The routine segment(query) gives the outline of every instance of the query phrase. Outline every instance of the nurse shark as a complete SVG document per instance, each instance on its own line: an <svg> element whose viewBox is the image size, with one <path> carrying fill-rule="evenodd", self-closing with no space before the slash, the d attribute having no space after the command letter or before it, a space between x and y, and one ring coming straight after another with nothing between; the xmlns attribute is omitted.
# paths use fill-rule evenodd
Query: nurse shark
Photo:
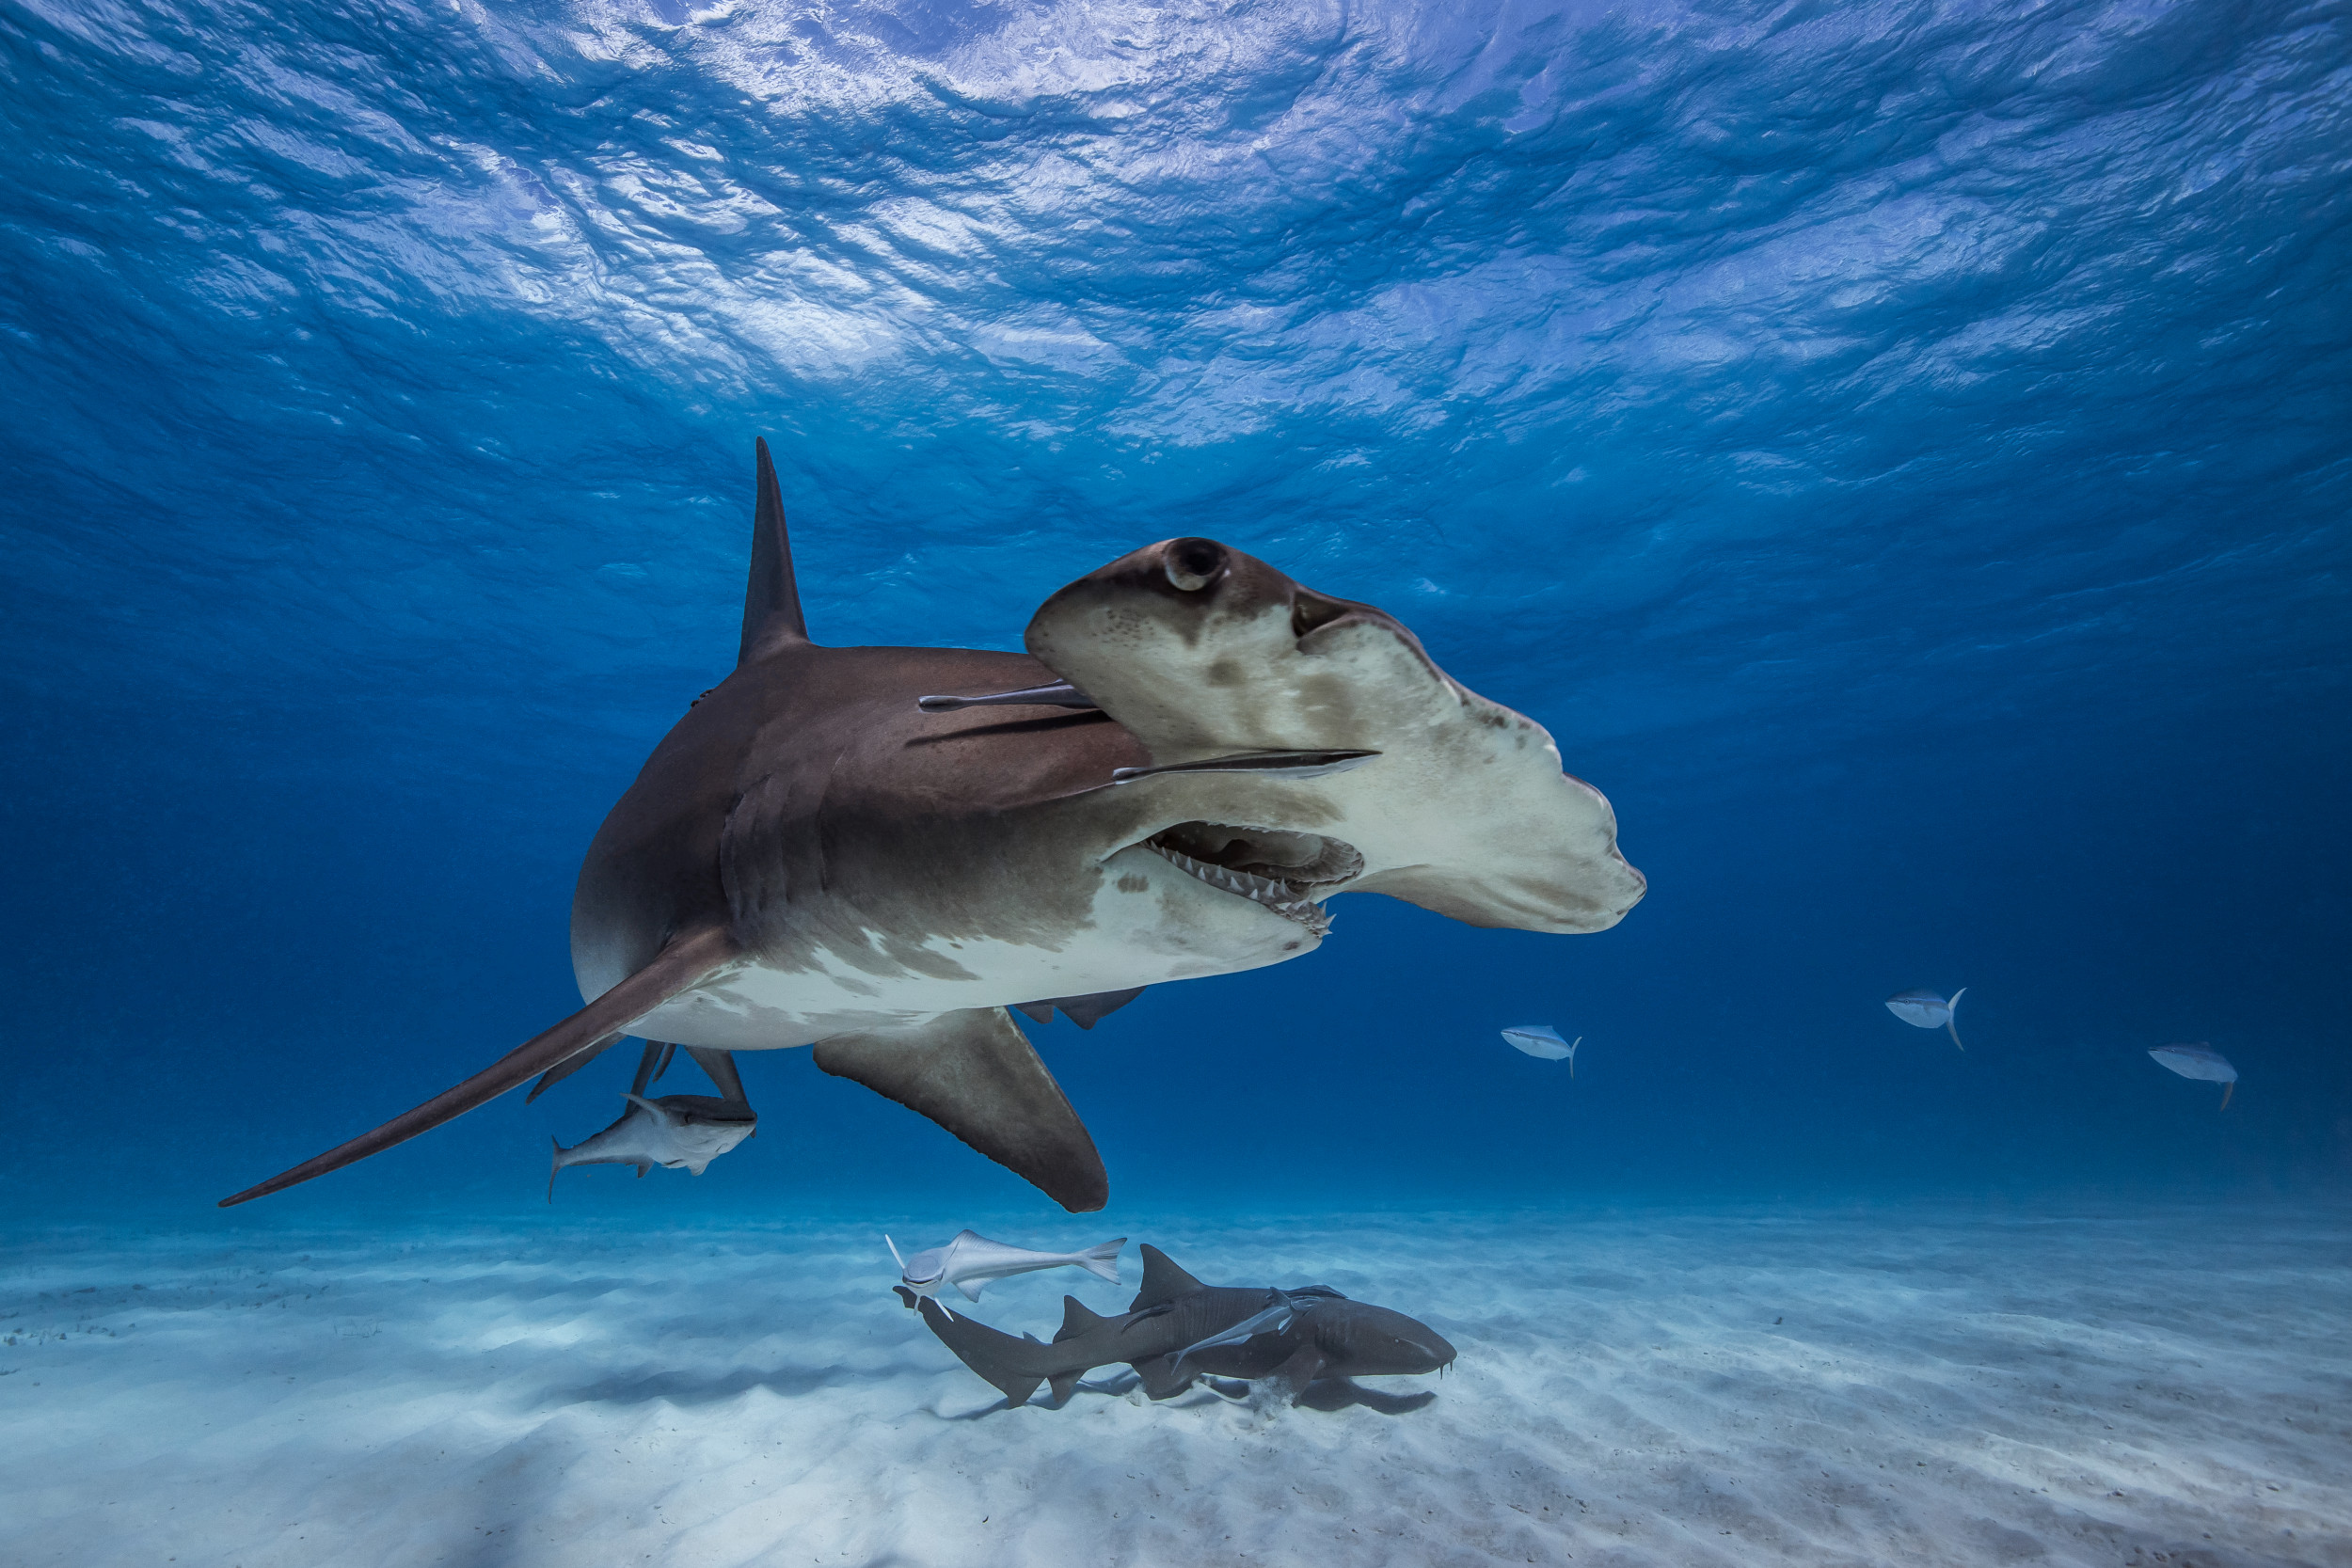
<svg viewBox="0 0 2352 1568"><path fill-rule="evenodd" d="M1143 988L1276 964L1315 950L1329 928L1323 904L1339 892L1385 893L1475 926L1576 934L1612 927L1645 893L1645 879L1618 854L1613 811L1597 790L1565 774L1548 732L1446 676L1406 627L1379 609L1311 591L1266 563L1205 537L1172 538L1125 555L1051 595L1027 624L1025 654L948 648L820 646L808 638L773 465L763 440L738 666L681 716L593 838L576 888L570 946L583 1008L413 1110L225 1200L239 1204L326 1173L421 1133L536 1076L561 1077L628 1035L694 1048L698 1058L812 1044L818 1065L913 1108L1076 1212L1104 1207L1108 1179L1089 1134L1009 1011L1059 1009L1087 1025Z"/></svg>

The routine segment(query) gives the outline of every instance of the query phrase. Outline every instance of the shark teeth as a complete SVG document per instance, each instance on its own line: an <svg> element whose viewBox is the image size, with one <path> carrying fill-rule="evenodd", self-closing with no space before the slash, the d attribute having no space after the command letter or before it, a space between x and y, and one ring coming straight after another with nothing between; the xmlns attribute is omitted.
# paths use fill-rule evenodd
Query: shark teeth
<svg viewBox="0 0 2352 1568"><path fill-rule="evenodd" d="M1153 840L1145 840L1145 847L1166 859L1182 871L1217 889L1245 896L1301 925L1320 938L1331 927L1328 914L1290 883L1202 861Z"/></svg>

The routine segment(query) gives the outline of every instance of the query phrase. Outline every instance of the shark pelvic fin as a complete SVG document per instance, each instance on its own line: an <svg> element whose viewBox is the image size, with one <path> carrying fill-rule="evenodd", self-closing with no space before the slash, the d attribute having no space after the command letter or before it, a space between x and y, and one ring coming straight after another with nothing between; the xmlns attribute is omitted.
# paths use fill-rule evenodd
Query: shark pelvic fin
<svg viewBox="0 0 2352 1568"><path fill-rule="evenodd" d="M1129 1310L1139 1311L1162 1306L1181 1295L1203 1289L1202 1283L1176 1265L1160 1249L1144 1243L1138 1251L1145 1268L1140 1288Z"/></svg>
<svg viewBox="0 0 2352 1568"><path fill-rule="evenodd" d="M255 1186L219 1201L221 1207L234 1206L336 1170L437 1127L586 1050L696 984L737 957L740 949L723 927L701 927L674 939L649 963L569 1017L450 1089L400 1117Z"/></svg>
<svg viewBox="0 0 2352 1568"><path fill-rule="evenodd" d="M763 437L755 442L756 505L738 666L751 662L756 657L809 640L799 597L782 499L768 446Z"/></svg>
<svg viewBox="0 0 2352 1568"><path fill-rule="evenodd" d="M827 1073L851 1079L930 1118L971 1147L1025 1179L1073 1213L1100 1210L1107 1201L1107 1178L1091 1138L1035 1051L1003 1007L959 1009L914 1028L835 1036L815 1044L815 1063Z"/></svg>
<svg viewBox="0 0 2352 1568"><path fill-rule="evenodd" d="M526 1097L526 1103L535 1100L549 1087L572 1075L625 1037L616 1030L585 1050L569 1057L546 1072Z"/></svg>
<svg viewBox="0 0 2352 1568"><path fill-rule="evenodd" d="M691 1058L712 1081L723 1099L739 1103L748 1103L738 1069L731 1052L720 1049L687 1046L686 1050Z"/></svg>
<svg viewBox="0 0 2352 1568"><path fill-rule="evenodd" d="M1083 1374L1081 1370L1074 1370L1054 1374L1047 1380L1055 1406L1058 1408L1067 1404Z"/></svg>

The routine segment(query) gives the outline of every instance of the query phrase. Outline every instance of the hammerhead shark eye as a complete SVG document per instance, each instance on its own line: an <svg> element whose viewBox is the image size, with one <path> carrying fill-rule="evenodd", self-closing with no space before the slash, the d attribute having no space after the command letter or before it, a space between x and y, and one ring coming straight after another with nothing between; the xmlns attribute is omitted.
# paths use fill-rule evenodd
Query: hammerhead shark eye
<svg viewBox="0 0 2352 1568"><path fill-rule="evenodd" d="M1164 551L1164 572L1170 584L1184 593L1196 593L1207 587L1225 574L1228 564L1226 548L1215 541L1192 536L1171 541Z"/></svg>

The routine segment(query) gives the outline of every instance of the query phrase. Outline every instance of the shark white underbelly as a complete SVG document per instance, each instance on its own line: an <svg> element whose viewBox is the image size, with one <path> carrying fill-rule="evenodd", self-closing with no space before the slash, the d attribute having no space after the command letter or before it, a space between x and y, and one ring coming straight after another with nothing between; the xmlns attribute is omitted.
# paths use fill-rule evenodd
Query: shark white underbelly
<svg viewBox="0 0 2352 1568"><path fill-rule="evenodd" d="M868 928L862 950L817 944L787 966L750 955L635 1021L629 1033L687 1045L739 1051L794 1048L837 1034L919 1026L950 1012L1011 1006L1041 998L1087 995L1223 974L1281 962L1321 943L1320 931L1243 896L1202 907L1189 874L1160 854L1138 847L1120 851L1105 863L1089 920L1052 946L979 938L927 938L915 945L939 964L919 966L889 960L889 932Z"/></svg>

